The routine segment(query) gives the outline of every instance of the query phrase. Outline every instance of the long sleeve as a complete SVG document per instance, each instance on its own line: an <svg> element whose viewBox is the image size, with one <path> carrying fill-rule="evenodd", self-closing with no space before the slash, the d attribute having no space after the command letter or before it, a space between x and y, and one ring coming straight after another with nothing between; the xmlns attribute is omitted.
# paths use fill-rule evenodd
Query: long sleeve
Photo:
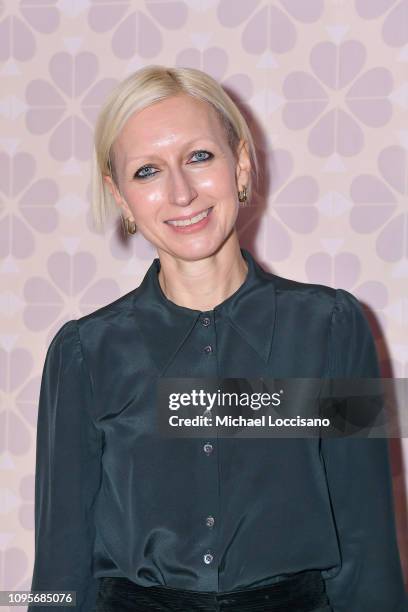
<svg viewBox="0 0 408 612"><path fill-rule="evenodd" d="M54 337L48 349L43 370L40 391L37 426L35 489L35 558L31 591L46 590L52 591L67 590L76 591L76 607L70 608L84 612L92 612L97 594L97 581L92 574L92 558L94 535L93 508L100 481L101 467L100 461L101 437L91 418L92 384L83 355L77 320L71 320L64 324ZM28 612L47 612L62 608L54 606L33 606L28 608Z"/></svg>
<svg viewBox="0 0 408 612"><path fill-rule="evenodd" d="M341 559L341 569L334 575L325 575L326 589L334 612L408 612L408 600L405 592L397 543L391 473L388 451L388 442L386 438L357 438L347 437L321 438L321 457L324 463L335 522ZM376 378L380 375L379 366L374 340L360 303L352 294L342 289L337 289L330 330L328 378Z"/></svg>

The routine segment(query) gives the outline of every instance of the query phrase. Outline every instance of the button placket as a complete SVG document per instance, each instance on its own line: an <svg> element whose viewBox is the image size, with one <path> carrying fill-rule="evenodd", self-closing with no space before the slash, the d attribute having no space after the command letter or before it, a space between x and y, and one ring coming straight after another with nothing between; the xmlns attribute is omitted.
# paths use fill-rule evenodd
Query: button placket
<svg viewBox="0 0 408 612"><path fill-rule="evenodd" d="M203 554L202 559L205 565L209 566L213 566L214 558L214 552L212 548L207 548ZM210 514L205 517L204 521L205 527L212 531L215 523L215 518ZM208 456L212 455L215 449L214 445L210 442L206 442L202 447L205 454Z"/></svg>
<svg viewBox="0 0 408 612"><path fill-rule="evenodd" d="M199 508L201 517L197 517L201 526L201 533L200 537L201 549L196 562L202 565L202 583L206 584L205 591L217 590L219 583L217 553L219 544L217 531L214 527L217 514L219 510L219 482L218 455L216 443L209 439L204 438L200 444L199 451L202 455L201 490L203 497L202 502ZM217 377L218 369L216 357L216 331L212 312L200 314L197 330L198 351L202 353L202 361L200 361L200 375L206 377ZM206 409L207 416L211 416L211 411Z"/></svg>
<svg viewBox="0 0 408 612"><path fill-rule="evenodd" d="M203 327L207 327L208 328L211 324L211 317L204 315L201 319L201 323ZM203 347L203 352L209 355L214 351L213 345L210 343Z"/></svg>

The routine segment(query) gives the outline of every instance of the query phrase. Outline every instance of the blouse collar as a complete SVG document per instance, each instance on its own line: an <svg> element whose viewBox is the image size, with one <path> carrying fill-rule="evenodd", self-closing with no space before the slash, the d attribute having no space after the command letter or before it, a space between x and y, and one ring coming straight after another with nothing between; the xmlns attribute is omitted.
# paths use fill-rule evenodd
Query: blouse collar
<svg viewBox="0 0 408 612"><path fill-rule="evenodd" d="M241 248L241 253L248 265L248 271L245 280L237 290L212 310L202 311L188 308L177 304L166 297L161 288L158 277L160 269L160 258L155 258L146 273L141 283L134 293L134 309L136 316L136 324L146 344L151 350L153 358L161 374L167 368L176 356L182 345L193 329L198 319L213 314L216 318L224 318L260 356L266 362L268 361L275 323L276 301L274 281L274 275L265 271L255 260L248 250Z"/></svg>

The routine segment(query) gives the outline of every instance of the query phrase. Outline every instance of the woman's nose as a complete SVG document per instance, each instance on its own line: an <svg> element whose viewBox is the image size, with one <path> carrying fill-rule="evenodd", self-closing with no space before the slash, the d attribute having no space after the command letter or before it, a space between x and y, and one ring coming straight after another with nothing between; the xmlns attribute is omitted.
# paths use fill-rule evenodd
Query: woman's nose
<svg viewBox="0 0 408 612"><path fill-rule="evenodd" d="M169 198L170 203L180 206L188 206L197 196L197 192L190 176L189 178L181 169L172 170L168 186Z"/></svg>

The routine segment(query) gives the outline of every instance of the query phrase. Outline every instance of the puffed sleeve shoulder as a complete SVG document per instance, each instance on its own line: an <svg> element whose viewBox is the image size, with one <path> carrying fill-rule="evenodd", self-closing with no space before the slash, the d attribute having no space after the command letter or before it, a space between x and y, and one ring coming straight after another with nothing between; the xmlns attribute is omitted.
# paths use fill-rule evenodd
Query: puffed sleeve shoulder
<svg viewBox="0 0 408 612"><path fill-rule="evenodd" d="M93 576L92 569L94 530L93 509L101 475L101 437L91 418L92 382L83 354L77 320L71 320L64 324L52 339L47 352L42 374L38 409L36 449L35 488L35 556L31 590L62 591L76 591L76 611L90 612L95 605L97 592L97 581ZM29 612L48 612L61 607L36 605L28 608Z"/></svg>
<svg viewBox="0 0 408 612"><path fill-rule="evenodd" d="M325 577L326 590L334 612L408 612L408 599L405 591L397 542L388 442L386 438L322 437L320 447L336 526L341 562L340 569L333 575ZM338 289L332 314L328 356L328 378L375 378L381 375L374 340L362 307L357 299L346 290Z"/></svg>

